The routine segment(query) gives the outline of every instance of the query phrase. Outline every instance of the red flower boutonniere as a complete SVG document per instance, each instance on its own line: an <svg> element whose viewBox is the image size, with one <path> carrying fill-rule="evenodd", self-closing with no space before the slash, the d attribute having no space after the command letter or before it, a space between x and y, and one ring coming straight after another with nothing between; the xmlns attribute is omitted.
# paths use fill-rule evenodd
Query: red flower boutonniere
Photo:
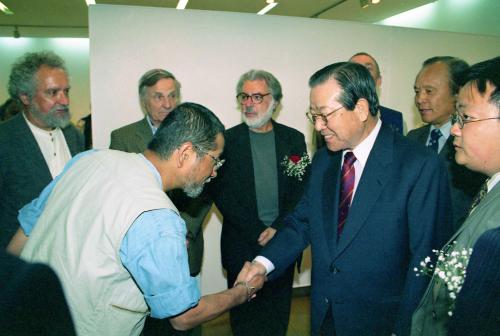
<svg viewBox="0 0 500 336"><path fill-rule="evenodd" d="M286 176L293 177L297 178L300 181L302 181L303 176L307 167L307 166L311 164L311 160L308 154L304 153L302 157L298 155L285 156L281 163L281 165L285 168L284 172Z"/></svg>

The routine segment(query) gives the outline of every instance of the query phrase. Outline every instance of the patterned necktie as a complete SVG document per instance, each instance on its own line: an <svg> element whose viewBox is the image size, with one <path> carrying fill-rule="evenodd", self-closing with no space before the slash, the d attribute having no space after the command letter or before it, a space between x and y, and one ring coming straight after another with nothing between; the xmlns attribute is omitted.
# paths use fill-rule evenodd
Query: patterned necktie
<svg viewBox="0 0 500 336"><path fill-rule="evenodd" d="M479 191L474 198L471 204L471 206L469 210L469 216L475 208L481 201L486 195L488 191L487 182L489 180L486 180L481 187Z"/></svg>
<svg viewBox="0 0 500 336"><path fill-rule="evenodd" d="M346 221L351 203L352 195L354 190L355 176L355 172L354 163L356 160L356 158L352 152L347 152L344 157L344 161L342 166L341 177L342 177L340 191L340 198L338 216L338 237L341 235L345 222Z"/></svg>
<svg viewBox="0 0 500 336"><path fill-rule="evenodd" d="M440 129L435 129L431 131L430 136L430 140L427 146L428 147L432 149L436 152L438 152L439 143L438 145L439 138L442 136Z"/></svg>

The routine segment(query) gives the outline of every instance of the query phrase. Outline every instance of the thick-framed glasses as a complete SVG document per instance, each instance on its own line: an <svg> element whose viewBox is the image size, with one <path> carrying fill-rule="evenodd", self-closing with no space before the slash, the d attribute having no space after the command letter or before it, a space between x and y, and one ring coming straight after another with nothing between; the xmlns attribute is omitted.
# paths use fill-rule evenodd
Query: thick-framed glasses
<svg viewBox="0 0 500 336"><path fill-rule="evenodd" d="M322 123L326 125L328 122L328 118L336 112L344 108L344 106L340 106L340 107L335 109L330 112L324 114L322 113L316 113L311 109L310 111L306 112L306 115L309 121L313 124L315 124L317 119L319 118L319 119Z"/></svg>
<svg viewBox="0 0 500 336"><path fill-rule="evenodd" d="M214 163L214 167L212 168L216 171L220 168L221 168L225 161L225 159L221 159L217 158L212 155L207 151L203 149L198 146L195 146L196 149L204 154L208 155L213 161Z"/></svg>
<svg viewBox="0 0 500 336"><path fill-rule="evenodd" d="M461 129L465 126L464 125L469 123L482 121L489 120L494 120L499 119L500 121L500 117L495 117L480 119L465 119L463 118L465 117L458 113L453 113L450 118L452 125L456 123L457 123L460 129Z"/></svg>
<svg viewBox="0 0 500 336"><path fill-rule="evenodd" d="M248 94L241 92L243 93L240 93L236 96L237 100L240 104L244 104L245 103L250 99L252 103L256 104L260 104L264 100L264 96L265 97L271 94L272 93L268 93L264 94L258 93L250 95L246 95Z"/></svg>

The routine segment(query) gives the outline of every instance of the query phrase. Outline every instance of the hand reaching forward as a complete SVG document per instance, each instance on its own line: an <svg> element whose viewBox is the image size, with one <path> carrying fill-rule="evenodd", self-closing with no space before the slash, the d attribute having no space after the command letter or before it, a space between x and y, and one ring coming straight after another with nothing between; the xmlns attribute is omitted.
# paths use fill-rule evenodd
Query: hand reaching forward
<svg viewBox="0 0 500 336"><path fill-rule="evenodd" d="M258 242L259 245L264 246L273 238L277 230L271 227L268 227L259 235Z"/></svg>
<svg viewBox="0 0 500 336"><path fill-rule="evenodd" d="M264 266L258 262L245 262L243 267L238 276L234 286L245 285L247 289L248 299L249 300L255 297L255 293L263 287L264 283L267 279L266 275L266 270Z"/></svg>

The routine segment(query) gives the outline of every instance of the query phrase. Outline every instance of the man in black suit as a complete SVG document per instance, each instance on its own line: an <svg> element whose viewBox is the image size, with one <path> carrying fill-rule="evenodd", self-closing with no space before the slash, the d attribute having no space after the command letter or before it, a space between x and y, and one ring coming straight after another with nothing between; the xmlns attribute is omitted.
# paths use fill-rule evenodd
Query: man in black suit
<svg viewBox="0 0 500 336"><path fill-rule="evenodd" d="M223 217L221 240L222 265L227 272L228 287L232 287L240 270L246 261L251 261L282 226L284 216L291 211L301 196L308 169L304 168L304 177L290 176L285 171L285 167L281 164L285 158L295 160L307 155L305 140L303 134L296 130L278 123L271 119L279 105L282 97L281 84L270 72L259 70L251 70L241 76L236 88L237 98L244 122L226 131L224 135L226 142L224 157L226 162L219 172L218 178L208 185L212 197ZM254 300L230 311L231 326L234 335L269 335L278 336L286 334L289 318L294 268L292 264L275 282L267 284Z"/></svg>
<svg viewBox="0 0 500 336"><path fill-rule="evenodd" d="M450 119L455 110L456 98L459 88L457 84L461 73L468 68L467 63L459 58L448 56L437 56L426 60L416 78L414 86L415 96L415 104L425 125L408 133L409 138L438 152L440 157L447 165L450 180L453 214L454 230L458 229L466 216L474 195L476 194L485 178L482 174L471 171L463 166L457 164L455 160L455 150L453 146L453 137L450 133L452 125Z"/></svg>
<svg viewBox="0 0 500 336"><path fill-rule="evenodd" d="M473 247L473 252L466 270L467 274L464 284L456 300L454 313L449 323L448 336L480 336L497 335L500 329L500 227L486 231L477 241Z"/></svg>
<svg viewBox="0 0 500 336"><path fill-rule="evenodd" d="M16 115L0 125L0 249L4 249L18 228L17 211L27 203L34 199L49 182L62 171L65 164L70 158L84 149L83 137L77 129L70 124L69 99L70 86L67 72L63 59L51 52L37 52L24 54L13 66L9 79L8 88L10 96L23 108L23 112Z"/></svg>
<svg viewBox="0 0 500 336"><path fill-rule="evenodd" d="M376 87L378 93L382 83L382 78L379 66L377 61L369 54L365 52L359 52L350 57L349 61L360 64L364 66L369 70L370 74L374 80ZM379 105L380 117L381 121L389 125L399 134L403 134L403 117L401 112Z"/></svg>
<svg viewBox="0 0 500 336"><path fill-rule="evenodd" d="M61 285L54 271L46 265L27 263L0 250L0 334L9 336L38 335L54 336L59 335L76 335L71 316Z"/></svg>
<svg viewBox="0 0 500 336"><path fill-rule="evenodd" d="M324 138L327 146L317 152L312 163L312 171L303 196L291 214L286 217L284 226L254 260L253 264L247 264L238 280L251 279L253 274L268 274L270 283L284 271L309 243L312 250L311 335L363 336L396 334L400 336L409 334L411 315L426 287L427 279L415 276L413 268L451 234L449 189L445 166L436 155L396 133L378 119L378 101L373 80L365 67L351 62L342 62L327 66L315 73L309 80L311 106L307 116Z"/></svg>

